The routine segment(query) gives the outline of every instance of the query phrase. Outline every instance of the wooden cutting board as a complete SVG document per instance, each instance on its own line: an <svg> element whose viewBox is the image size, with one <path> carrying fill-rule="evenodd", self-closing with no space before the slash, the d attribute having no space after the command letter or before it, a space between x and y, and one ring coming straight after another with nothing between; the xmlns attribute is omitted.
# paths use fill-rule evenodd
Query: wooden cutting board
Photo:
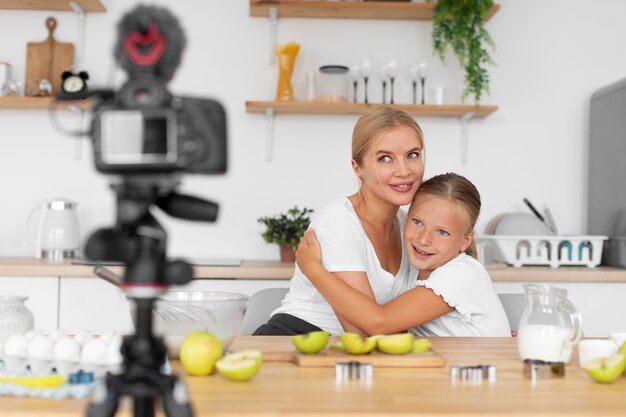
<svg viewBox="0 0 626 417"><path fill-rule="evenodd" d="M57 42L54 38L54 31L57 25L56 19L52 17L48 17L45 22L48 33L47 39L42 42L29 42L27 46L25 94L31 96L38 95L38 87L41 80L45 79L49 80L52 86L53 94L60 92L61 75L63 71L72 69L74 54L74 46L70 43Z"/></svg>
<svg viewBox="0 0 626 417"><path fill-rule="evenodd" d="M375 367L444 367L445 361L440 355L433 351L412 354L396 355L387 354L376 351L366 355L354 355L335 349L327 348L316 354L307 355L296 351L283 351L279 352L263 351L263 361L272 362L291 362L303 367L333 367L339 362L343 362L358 361L364 363L370 363Z"/></svg>

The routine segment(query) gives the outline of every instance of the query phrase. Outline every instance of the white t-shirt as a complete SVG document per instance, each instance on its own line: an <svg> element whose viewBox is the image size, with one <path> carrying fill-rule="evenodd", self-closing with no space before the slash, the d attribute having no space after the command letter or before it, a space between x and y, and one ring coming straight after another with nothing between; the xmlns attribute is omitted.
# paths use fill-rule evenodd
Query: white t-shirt
<svg viewBox="0 0 626 417"><path fill-rule="evenodd" d="M365 271L378 304L384 304L410 288L409 273L409 264L403 244L402 247L402 259L400 267L395 277L381 267L373 246L368 238L350 201L346 197L334 201L317 211L311 221L310 227L314 229L321 246L323 266L330 272ZM295 316L335 335L341 334L343 329L332 308L296 265L294 275L290 283L290 289L282 303L272 314L285 313ZM400 208L396 217L400 229L403 234L406 218L406 212Z"/></svg>
<svg viewBox="0 0 626 417"><path fill-rule="evenodd" d="M511 336L510 326L504 309L494 288L490 277L482 264L465 253L461 253L455 258L432 272L428 279L415 281L413 287L421 286L431 289L436 295L441 296L446 303L454 310L429 322L411 329L411 332L419 336Z"/></svg>

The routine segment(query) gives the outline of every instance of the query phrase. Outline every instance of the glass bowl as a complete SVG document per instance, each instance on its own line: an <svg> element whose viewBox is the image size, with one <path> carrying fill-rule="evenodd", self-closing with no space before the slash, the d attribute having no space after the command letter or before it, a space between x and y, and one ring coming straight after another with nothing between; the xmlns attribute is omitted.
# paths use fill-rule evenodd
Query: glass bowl
<svg viewBox="0 0 626 417"><path fill-rule="evenodd" d="M238 333L248 301L249 296L241 294L222 292L200 291L169 291L159 297L154 306L153 325L155 334L163 336L168 350L168 355L172 358L177 358L181 343L188 333L194 331L207 331L220 338L224 349L228 348Z"/></svg>

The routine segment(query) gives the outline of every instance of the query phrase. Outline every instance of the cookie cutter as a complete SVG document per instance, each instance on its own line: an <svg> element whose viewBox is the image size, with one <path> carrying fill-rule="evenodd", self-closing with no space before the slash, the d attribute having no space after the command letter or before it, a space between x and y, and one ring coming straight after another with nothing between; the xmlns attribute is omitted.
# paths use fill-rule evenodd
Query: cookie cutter
<svg viewBox="0 0 626 417"><path fill-rule="evenodd" d="M482 381L495 382L497 379L497 368L493 365L482 365L470 366L450 365L450 378L453 380L469 381L475 383L481 383Z"/></svg>
<svg viewBox="0 0 626 417"><path fill-rule="evenodd" d="M565 373L565 366L564 362L548 362L540 360L525 359L524 362L523 374L533 382L540 380L564 377Z"/></svg>
<svg viewBox="0 0 626 417"><path fill-rule="evenodd" d="M352 361L348 362L339 362L335 364L335 373L337 381L354 380L371 380L373 377L373 367L371 363L364 363L356 361Z"/></svg>

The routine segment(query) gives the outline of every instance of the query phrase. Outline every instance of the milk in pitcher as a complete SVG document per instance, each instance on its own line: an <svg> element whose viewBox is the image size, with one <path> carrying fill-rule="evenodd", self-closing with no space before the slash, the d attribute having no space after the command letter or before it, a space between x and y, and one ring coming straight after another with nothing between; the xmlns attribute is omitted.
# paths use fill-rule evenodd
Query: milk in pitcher
<svg viewBox="0 0 626 417"><path fill-rule="evenodd" d="M547 362L561 362L565 363L569 362L572 351L572 345L569 341L572 334L572 329L559 326L536 324L531 324L520 327L517 336L519 353L522 360L528 359L537 360L541 360Z"/></svg>

